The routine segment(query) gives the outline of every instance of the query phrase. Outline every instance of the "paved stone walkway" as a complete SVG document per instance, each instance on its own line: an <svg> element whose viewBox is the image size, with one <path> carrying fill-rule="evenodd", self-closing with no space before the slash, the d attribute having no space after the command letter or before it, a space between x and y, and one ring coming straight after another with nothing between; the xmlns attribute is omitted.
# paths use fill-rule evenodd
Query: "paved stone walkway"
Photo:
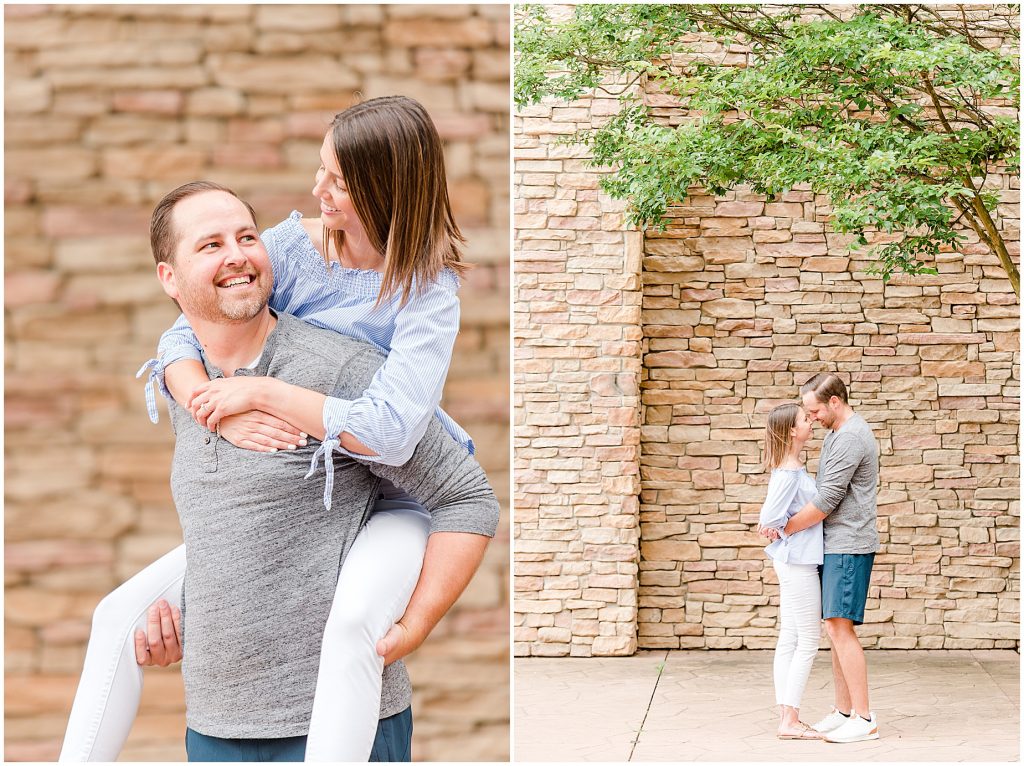
<svg viewBox="0 0 1024 766"><path fill-rule="evenodd" d="M624 658L515 659L515 761L1017 761L1020 753L1019 654L1014 651L874 651L867 653L873 708L879 720L881 737L878 741L845 745L777 740L770 651L705 652L701 651L651 651ZM832 700L829 652L821 651L816 661L804 695L803 718L811 724L828 711Z"/></svg>

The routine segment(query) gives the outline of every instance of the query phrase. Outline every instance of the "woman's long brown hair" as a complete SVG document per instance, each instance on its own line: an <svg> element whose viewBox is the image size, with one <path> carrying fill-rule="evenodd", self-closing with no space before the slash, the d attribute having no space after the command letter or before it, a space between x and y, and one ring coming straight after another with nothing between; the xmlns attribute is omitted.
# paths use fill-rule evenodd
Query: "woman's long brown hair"
<svg viewBox="0 0 1024 766"><path fill-rule="evenodd" d="M796 426L797 415L800 410L800 405L793 403L785 403L776 406L769 412L766 427L764 456L763 465L766 470L771 470L778 467L783 463L792 443L792 429Z"/></svg>
<svg viewBox="0 0 1024 766"><path fill-rule="evenodd" d="M466 242L452 216L448 195L442 143L434 125L422 104L405 96L390 96L367 100L336 114L330 129L335 154L354 209L367 234L370 244L384 256L385 264L378 304L401 291L403 305L410 298L414 287L421 291L447 267L462 276L469 266L461 260L461 246ZM344 241L344 231L325 231L325 240L329 237L339 254Z"/></svg>

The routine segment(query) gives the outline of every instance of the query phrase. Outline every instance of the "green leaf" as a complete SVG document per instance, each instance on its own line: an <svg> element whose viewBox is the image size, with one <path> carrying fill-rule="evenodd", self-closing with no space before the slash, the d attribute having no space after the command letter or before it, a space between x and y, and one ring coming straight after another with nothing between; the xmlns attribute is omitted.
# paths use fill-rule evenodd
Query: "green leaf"
<svg viewBox="0 0 1024 766"><path fill-rule="evenodd" d="M971 44L957 25L926 24L897 5L855 5L840 18L807 19L796 6L775 6L769 14L752 5L580 5L574 6L568 17L555 22L546 6L516 6L515 99L522 106L552 97L566 101L597 93L619 95L624 108L603 125L575 136L592 152L592 164L613 170L601 182L607 194L627 202L629 220L640 226L663 226L667 208L685 199L693 186L720 195L743 183L758 194L777 195L799 186L826 196L832 204L832 229L856 235L851 248L872 248L874 231L900 235L897 242L873 246L871 254L883 280L893 273L927 274L940 248L955 247L967 218L958 221L954 203L975 197L970 181L1003 172L1020 174L1019 120L1004 113L992 117L977 105L992 98L1019 110L1020 71L1018 55ZM710 42L744 45L751 52L745 66L722 65ZM665 95L682 106L671 114L683 122L670 125L663 109L644 106ZM986 190L980 197L987 211L997 209L999 197ZM989 36L977 20L969 19L979 40ZM941 105L944 122L934 113L933 98Z"/></svg>

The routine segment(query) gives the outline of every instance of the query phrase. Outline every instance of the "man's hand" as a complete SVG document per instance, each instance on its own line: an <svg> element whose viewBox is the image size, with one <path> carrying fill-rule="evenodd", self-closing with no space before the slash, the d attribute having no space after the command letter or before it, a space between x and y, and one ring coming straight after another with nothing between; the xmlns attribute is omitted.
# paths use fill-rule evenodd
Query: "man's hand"
<svg viewBox="0 0 1024 766"><path fill-rule="evenodd" d="M778 540L781 536L777 529L769 527L761 527L759 524L757 528L757 533L773 541Z"/></svg>
<svg viewBox="0 0 1024 766"><path fill-rule="evenodd" d="M411 629L400 621L393 625L384 638L378 641L376 645L377 654L384 658L384 664L388 665L409 654L421 645L426 636L416 637Z"/></svg>
<svg viewBox="0 0 1024 766"><path fill-rule="evenodd" d="M158 603L151 605L148 611L146 631L137 630L135 634L135 651L138 664L142 666L151 666L155 665L165 667L182 659L181 638L181 612L177 607L170 607L167 601L161 599Z"/></svg>
<svg viewBox="0 0 1024 766"><path fill-rule="evenodd" d="M217 433L236 447L261 452L273 452L307 446L307 435L281 419L258 410L251 410L240 414L227 416L220 421Z"/></svg>
<svg viewBox="0 0 1024 766"><path fill-rule="evenodd" d="M403 616L376 645L377 654L383 657L386 665L407 655L419 647L466 587L481 562L490 538L479 534L454 532L437 532L429 535L420 577Z"/></svg>

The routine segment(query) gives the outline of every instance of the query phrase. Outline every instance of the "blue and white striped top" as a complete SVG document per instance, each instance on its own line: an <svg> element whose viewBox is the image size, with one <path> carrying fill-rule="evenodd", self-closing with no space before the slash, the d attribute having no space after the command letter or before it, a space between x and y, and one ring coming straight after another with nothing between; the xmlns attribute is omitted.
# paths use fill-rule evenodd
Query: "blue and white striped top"
<svg viewBox="0 0 1024 766"><path fill-rule="evenodd" d="M775 468L771 474L766 498L760 512L759 521L761 527L783 529L789 519L803 508L816 495L816 484L803 467L796 469ZM822 524L820 522L787 537L783 531L783 537L767 546L765 551L772 559L791 564L822 564L824 551Z"/></svg>
<svg viewBox="0 0 1024 766"><path fill-rule="evenodd" d="M301 214L294 210L287 219L261 234L273 268L273 291L269 305L276 311L291 314L309 323L369 342L388 356L360 399L348 400L329 397L324 407L325 445L350 456L332 437L348 431L378 455L358 458L396 466L408 462L434 414L455 440L472 453L476 450L469 435L439 406L459 325L458 276L447 268L436 281L401 306L401 292L375 308L383 275L375 270L347 269L332 260L329 270L300 222ZM146 363L153 369L152 377L166 397L171 398L162 378L165 367L182 359L201 359L201 347L183 315L160 339L157 360ZM156 416L155 403L150 408L151 419Z"/></svg>

